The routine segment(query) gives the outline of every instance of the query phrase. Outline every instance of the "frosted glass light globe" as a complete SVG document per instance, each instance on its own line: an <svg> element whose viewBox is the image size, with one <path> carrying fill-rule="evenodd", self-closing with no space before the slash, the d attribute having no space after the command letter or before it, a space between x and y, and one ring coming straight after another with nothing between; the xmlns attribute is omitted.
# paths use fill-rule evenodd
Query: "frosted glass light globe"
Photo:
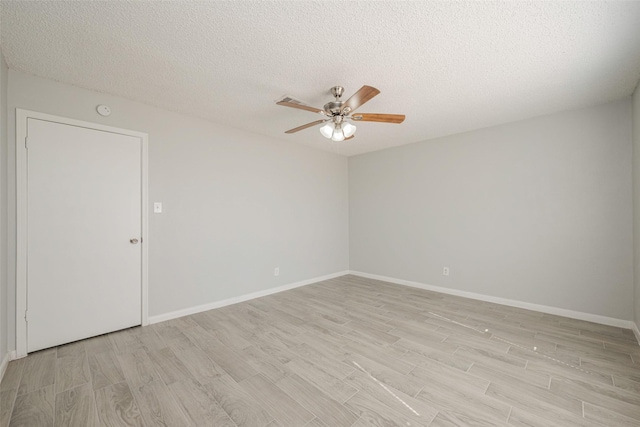
<svg viewBox="0 0 640 427"><path fill-rule="evenodd" d="M331 138L333 134L334 128L333 124L331 123L327 123L319 129L321 134L325 137L327 138Z"/></svg>
<svg viewBox="0 0 640 427"><path fill-rule="evenodd" d="M343 133L346 139L354 135L357 128L353 125L349 123L344 123L342 126Z"/></svg>
<svg viewBox="0 0 640 427"><path fill-rule="evenodd" d="M331 139L336 142L343 141L345 138L345 136L340 125L336 125L335 131L334 129Z"/></svg>

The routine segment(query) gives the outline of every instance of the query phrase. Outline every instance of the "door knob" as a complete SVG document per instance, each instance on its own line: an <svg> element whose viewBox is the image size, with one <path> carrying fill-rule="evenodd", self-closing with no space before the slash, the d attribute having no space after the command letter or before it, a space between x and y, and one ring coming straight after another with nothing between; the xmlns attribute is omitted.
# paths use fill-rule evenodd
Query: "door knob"
<svg viewBox="0 0 640 427"><path fill-rule="evenodd" d="M132 244L136 244L138 243L138 239L136 238L132 238L131 240L130 238L130 243Z"/></svg>

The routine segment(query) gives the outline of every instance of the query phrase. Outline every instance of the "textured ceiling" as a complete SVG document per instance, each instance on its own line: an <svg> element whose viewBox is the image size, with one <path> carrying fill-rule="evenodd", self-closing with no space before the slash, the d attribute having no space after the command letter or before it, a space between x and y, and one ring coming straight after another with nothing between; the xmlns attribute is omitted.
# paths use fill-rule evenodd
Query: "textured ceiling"
<svg viewBox="0 0 640 427"><path fill-rule="evenodd" d="M10 68L82 87L139 101L265 135L348 155L366 152L535 116L609 101L631 94L640 76L640 2L320 2L316 1L154 2L1 2L1 47ZM313 113L274 105L284 93L318 107L331 100L329 88L337 84L344 86L347 97L365 84L377 87L382 92L357 112L407 114L404 124L359 123L355 139L338 144L323 138L315 127L287 136L283 131L319 119Z"/></svg>

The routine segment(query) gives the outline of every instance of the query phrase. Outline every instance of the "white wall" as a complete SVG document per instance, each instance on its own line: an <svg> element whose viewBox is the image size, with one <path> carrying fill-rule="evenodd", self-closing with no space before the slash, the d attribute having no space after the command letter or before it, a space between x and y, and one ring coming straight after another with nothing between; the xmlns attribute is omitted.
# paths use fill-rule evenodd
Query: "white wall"
<svg viewBox="0 0 640 427"><path fill-rule="evenodd" d="M338 155L268 138L130 101L31 76L10 70L9 102L10 175L15 175L15 111L16 107L149 133L149 186L150 204L157 201L163 202L164 214L150 214L150 299L149 315L153 316L263 290L348 269L348 208L347 159ZM105 119L96 113L95 106L104 103L111 107L112 115ZM11 240L9 264L15 263L15 241ZM9 181L11 203L15 203L15 181ZM10 283L15 284L15 268L10 270ZM280 277L273 277L273 268L280 267ZM15 298L14 285L9 288L9 298ZM15 216L11 216L8 224L15 225ZM278 108L268 103L264 108ZM213 93L210 102L217 102Z"/></svg>
<svg viewBox="0 0 640 427"><path fill-rule="evenodd" d="M350 266L352 270L464 291L626 320L633 319L633 286L631 101L627 99L578 111L571 111L371 153L349 158L350 235ZM451 270L449 278L442 275L443 265Z"/></svg>
<svg viewBox="0 0 640 427"><path fill-rule="evenodd" d="M7 94L8 72L7 66L4 57L0 51L0 362L4 358L8 350L8 323L7 319L9 302L7 296L7 186L7 155L8 141L7 134Z"/></svg>
<svg viewBox="0 0 640 427"><path fill-rule="evenodd" d="M635 289L634 320L636 325L640 330L640 85L639 83L633 95L633 175L634 219L634 283Z"/></svg>

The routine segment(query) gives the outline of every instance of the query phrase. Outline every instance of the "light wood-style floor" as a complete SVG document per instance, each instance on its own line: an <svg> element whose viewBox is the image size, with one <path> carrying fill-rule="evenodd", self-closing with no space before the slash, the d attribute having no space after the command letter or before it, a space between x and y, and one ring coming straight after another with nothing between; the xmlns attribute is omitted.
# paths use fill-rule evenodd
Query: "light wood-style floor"
<svg viewBox="0 0 640 427"><path fill-rule="evenodd" d="M270 296L146 327L126 330L31 354L26 358L11 362L0 386L0 426L250 426L261 427L462 426L499 425L561 427L584 426L640 426L640 349L631 331L410 288L353 276L346 276Z"/></svg>

